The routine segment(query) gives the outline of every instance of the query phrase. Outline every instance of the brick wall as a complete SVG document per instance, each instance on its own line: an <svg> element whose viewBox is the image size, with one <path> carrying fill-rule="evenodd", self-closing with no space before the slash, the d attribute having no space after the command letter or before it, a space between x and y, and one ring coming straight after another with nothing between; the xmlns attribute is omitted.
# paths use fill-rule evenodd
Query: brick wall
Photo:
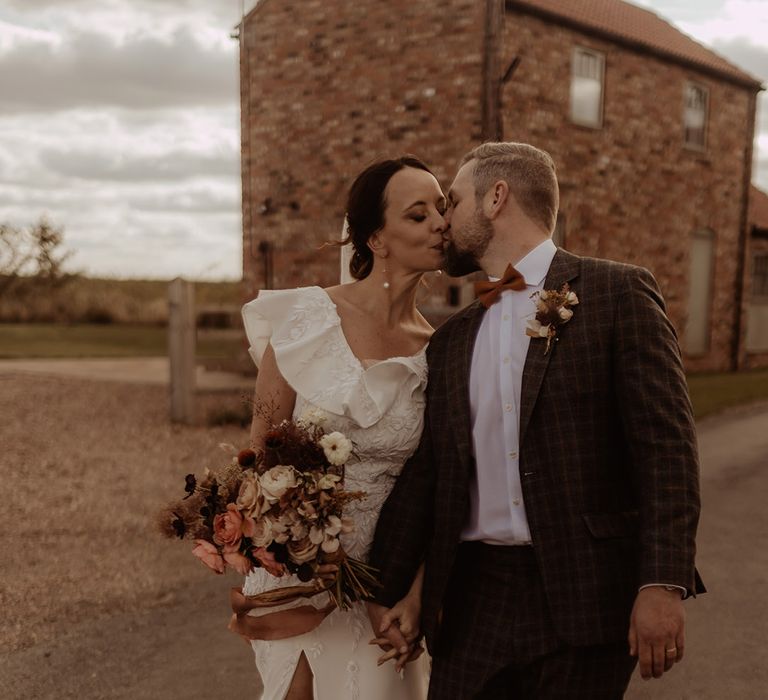
<svg viewBox="0 0 768 700"><path fill-rule="evenodd" d="M330 285L338 282L338 249L319 247L340 235L346 191L354 176L374 159L412 152L429 162L444 185L452 178L457 159L479 140L483 4L472 0L403 0L342 2L338 0L265 0L246 20L242 29L241 76L243 163L244 271L248 297L265 285L265 264L257 246L264 241L273 246L273 286L277 288L311 284ZM432 283L433 294L443 296L440 282Z"/></svg>
<svg viewBox="0 0 768 700"><path fill-rule="evenodd" d="M504 48L508 59L518 55L522 61L502 95L505 139L529 141L549 151L557 163L561 188L561 209L566 221L566 247L575 253L629 262L649 268L662 286L671 320L681 334L685 325L688 297L690 237L695 229L708 228L715 232L715 286L712 302L710 351L702 356L685 358L689 370L729 369L735 321L734 303L738 268L738 244L743 196L744 152L750 102L748 91L643 53L523 14L507 12ZM599 51L606 55L603 128L594 129L572 125L569 115L572 50L576 46ZM686 79L706 85L710 91L710 117L707 149L703 154L683 147L683 90Z"/></svg>

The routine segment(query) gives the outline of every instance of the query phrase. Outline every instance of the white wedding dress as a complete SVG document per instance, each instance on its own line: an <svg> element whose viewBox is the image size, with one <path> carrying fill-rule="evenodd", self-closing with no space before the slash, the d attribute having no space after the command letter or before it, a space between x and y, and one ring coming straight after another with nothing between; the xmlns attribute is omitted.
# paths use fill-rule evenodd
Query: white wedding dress
<svg viewBox="0 0 768 700"><path fill-rule="evenodd" d="M254 360L258 364L267 345L271 342L281 374L296 392L294 419L311 413L327 432L339 430L353 441L356 458L346 466L345 488L368 493L365 499L347 505L344 515L354 520L355 531L342 536L342 546L351 557L367 560L379 512L407 458L415 451L423 428L424 393L427 377L425 348L413 356L361 362L353 353L344 336L336 306L321 287L307 287L293 290L263 291L243 308L244 322ZM374 635L363 603L357 603L348 611L334 610L315 630L301 636L275 641L252 640L256 663L264 685L263 700L284 700L302 651L314 674L314 700L424 700L429 679L426 654L407 666L402 676L395 674L392 661L377 668L380 647L368 644ZM259 568L247 576L243 590L245 596L300 583L294 575L276 579ZM328 594L320 594L309 601L320 609L328 603ZM262 614L307 603L303 600L251 614Z"/></svg>

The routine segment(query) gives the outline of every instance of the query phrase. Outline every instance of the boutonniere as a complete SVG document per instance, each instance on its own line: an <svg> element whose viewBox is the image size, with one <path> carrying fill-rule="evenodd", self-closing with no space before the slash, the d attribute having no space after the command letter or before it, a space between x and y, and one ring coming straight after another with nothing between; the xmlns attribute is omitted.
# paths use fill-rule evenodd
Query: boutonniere
<svg viewBox="0 0 768 700"><path fill-rule="evenodd" d="M545 351L545 355L549 352L552 340L556 337L558 328L568 322L573 316L572 307L578 304L579 300L575 292L571 291L569 286L566 282L559 290L544 290L536 292L530 296L535 301L536 309L535 317L527 322L526 335L535 338L545 338L547 342Z"/></svg>

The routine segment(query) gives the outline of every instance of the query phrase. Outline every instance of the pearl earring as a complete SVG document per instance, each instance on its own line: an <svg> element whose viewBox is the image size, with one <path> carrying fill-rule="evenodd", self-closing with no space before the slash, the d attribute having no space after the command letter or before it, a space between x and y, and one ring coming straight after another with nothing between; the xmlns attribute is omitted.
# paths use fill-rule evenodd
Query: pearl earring
<svg viewBox="0 0 768 700"><path fill-rule="evenodd" d="M385 280L383 283L383 288L388 290L390 288L390 284L386 277L387 273L386 266L384 266L383 271L383 273Z"/></svg>

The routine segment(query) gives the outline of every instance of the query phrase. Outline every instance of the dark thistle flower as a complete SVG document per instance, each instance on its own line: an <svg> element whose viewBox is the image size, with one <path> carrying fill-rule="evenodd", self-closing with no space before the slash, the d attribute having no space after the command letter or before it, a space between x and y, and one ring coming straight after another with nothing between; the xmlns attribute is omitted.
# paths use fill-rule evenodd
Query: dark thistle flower
<svg viewBox="0 0 768 700"><path fill-rule="evenodd" d="M185 476L185 491L187 494L183 500L185 500L194 494L196 489L197 483L195 475L192 473Z"/></svg>
<svg viewBox="0 0 768 700"><path fill-rule="evenodd" d="M241 467L246 468L251 466L255 464L256 460L256 454L254 450L246 448L242 450L238 453L237 458L238 463Z"/></svg>
<svg viewBox="0 0 768 700"><path fill-rule="evenodd" d="M285 438L281 431L272 429L265 435L265 447L272 450L279 449L285 445Z"/></svg>
<svg viewBox="0 0 768 700"><path fill-rule="evenodd" d="M269 551L273 553L275 560L279 563L284 564L289 561L289 556L287 548L284 544L281 544L276 542L272 542L267 549Z"/></svg>
<svg viewBox="0 0 768 700"><path fill-rule="evenodd" d="M311 581L314 577L314 573L312 565L308 563L304 563L298 567L297 574L299 580L305 583Z"/></svg>

